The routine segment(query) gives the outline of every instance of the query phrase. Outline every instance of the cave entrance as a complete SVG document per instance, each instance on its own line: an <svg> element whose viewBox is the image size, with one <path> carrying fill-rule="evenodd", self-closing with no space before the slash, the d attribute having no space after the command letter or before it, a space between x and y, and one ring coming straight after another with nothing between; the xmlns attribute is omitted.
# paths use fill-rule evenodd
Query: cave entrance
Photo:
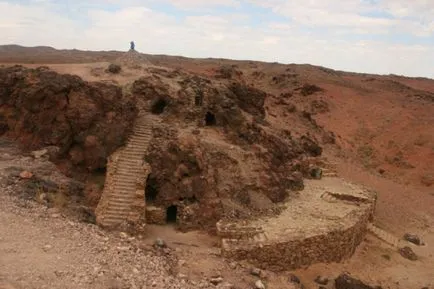
<svg viewBox="0 0 434 289"><path fill-rule="evenodd" d="M154 101L151 107L151 112L154 114L162 114L168 103L164 98L159 98L155 101Z"/></svg>
<svg viewBox="0 0 434 289"><path fill-rule="evenodd" d="M151 176L151 174L149 174L146 181L145 193L145 197L146 203L151 203L155 201L157 197L158 194L158 190L156 181L155 177Z"/></svg>
<svg viewBox="0 0 434 289"><path fill-rule="evenodd" d="M216 118L214 114L210 112L207 112L205 118L205 122L206 126L212 126L216 125Z"/></svg>
<svg viewBox="0 0 434 289"><path fill-rule="evenodd" d="M172 224L177 222L177 216L178 210L177 206L173 205L169 207L168 206L166 213L166 221L168 224Z"/></svg>

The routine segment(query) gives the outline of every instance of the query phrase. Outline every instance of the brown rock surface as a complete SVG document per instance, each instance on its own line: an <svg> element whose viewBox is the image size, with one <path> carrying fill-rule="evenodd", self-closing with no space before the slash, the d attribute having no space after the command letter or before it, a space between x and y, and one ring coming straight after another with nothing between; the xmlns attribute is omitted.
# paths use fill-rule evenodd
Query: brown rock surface
<svg viewBox="0 0 434 289"><path fill-rule="evenodd" d="M26 149L35 149L45 146L58 146L62 155L70 160L72 164L92 170L105 167L106 157L122 144L131 127L132 122L136 114L136 110L133 100L123 96L120 88L110 84L85 82L76 76L58 74L45 68L31 69L17 66L13 67L0 69L0 105L2 134L18 139Z"/></svg>

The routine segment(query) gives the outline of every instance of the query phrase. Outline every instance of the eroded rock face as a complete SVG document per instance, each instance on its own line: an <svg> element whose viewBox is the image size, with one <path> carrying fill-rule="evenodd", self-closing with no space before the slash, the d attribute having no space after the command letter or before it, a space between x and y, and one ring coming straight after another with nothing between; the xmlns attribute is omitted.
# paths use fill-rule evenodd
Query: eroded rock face
<svg viewBox="0 0 434 289"><path fill-rule="evenodd" d="M47 146L56 146L60 148L60 155L69 160L74 165L92 170L105 167L107 156L123 143L132 126L137 110L132 99L123 97L121 89L117 86L101 83L88 83L76 76L68 75L61 75L45 68L31 69L16 66L9 68L0 68L0 133L18 139L25 148L32 150Z"/></svg>
<svg viewBox="0 0 434 289"><path fill-rule="evenodd" d="M197 76L179 74L177 83L163 75L139 79L133 85L133 92L151 106L160 99L166 103L161 115L164 119L163 126L153 132L153 138L145 159L153 169L147 183L147 205L165 209L176 206L177 212L177 221L182 229L214 229L218 219L242 219L267 213L277 213L275 203L281 202L290 196L291 192L303 189L303 174L295 163L304 156L321 155L321 149L311 137L295 137L276 130L264 123L264 101L267 95L262 91L231 81L225 84Z"/></svg>

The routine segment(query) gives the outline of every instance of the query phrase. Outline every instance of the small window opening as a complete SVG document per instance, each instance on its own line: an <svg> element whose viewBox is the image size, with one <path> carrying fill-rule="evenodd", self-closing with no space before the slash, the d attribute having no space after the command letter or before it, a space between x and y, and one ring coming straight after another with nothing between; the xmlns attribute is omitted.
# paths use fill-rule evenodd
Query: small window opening
<svg viewBox="0 0 434 289"><path fill-rule="evenodd" d="M157 185L156 183L156 179L150 175L149 174L146 181L145 194L145 198L146 202L152 202L156 200L158 193Z"/></svg>
<svg viewBox="0 0 434 289"><path fill-rule="evenodd" d="M166 221L168 224L172 223L176 223L177 221L177 206L173 205L169 207L168 206L166 213Z"/></svg>
<svg viewBox="0 0 434 289"><path fill-rule="evenodd" d="M207 126L212 126L216 125L216 120L215 115L210 112L207 112L205 118L206 127Z"/></svg>
<svg viewBox="0 0 434 289"><path fill-rule="evenodd" d="M193 197L188 197L186 198L182 197L178 199L181 202L186 202L188 204L192 204L198 202L198 201L195 195L191 196Z"/></svg>
<svg viewBox="0 0 434 289"><path fill-rule="evenodd" d="M151 111L154 114L161 114L163 113L165 108L167 105L168 104L166 100L162 98L160 98L157 100L152 104Z"/></svg>

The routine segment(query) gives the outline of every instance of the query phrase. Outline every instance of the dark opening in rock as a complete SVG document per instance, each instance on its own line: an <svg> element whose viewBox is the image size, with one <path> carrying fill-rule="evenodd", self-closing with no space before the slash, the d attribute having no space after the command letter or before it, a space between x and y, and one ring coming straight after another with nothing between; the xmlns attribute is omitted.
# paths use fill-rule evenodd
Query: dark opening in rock
<svg viewBox="0 0 434 289"><path fill-rule="evenodd" d="M96 168L94 171L95 174L100 175L105 175L106 173L106 169L107 171L106 167L99 167L101 168Z"/></svg>
<svg viewBox="0 0 434 289"><path fill-rule="evenodd" d="M168 206L166 213L166 221L168 224L172 223L176 223L177 219L177 206L173 205L169 207Z"/></svg>
<svg viewBox="0 0 434 289"><path fill-rule="evenodd" d="M193 197L182 198L184 197L179 198L179 201L183 202L187 202L185 203L190 204L197 203L198 201L195 195L191 196Z"/></svg>
<svg viewBox="0 0 434 289"><path fill-rule="evenodd" d="M154 114L159 114L163 113L165 108L167 105L168 104L166 100L162 98L160 98L153 102L153 103L151 107L151 112Z"/></svg>
<svg viewBox="0 0 434 289"><path fill-rule="evenodd" d="M149 202L153 202L157 198L158 192L158 191L155 178L150 175L149 174L146 181L145 194L145 199L147 203Z"/></svg>
<svg viewBox="0 0 434 289"><path fill-rule="evenodd" d="M216 118L214 114L210 112L207 112L205 118L206 127L207 126L212 126L216 125L217 121L216 123Z"/></svg>

